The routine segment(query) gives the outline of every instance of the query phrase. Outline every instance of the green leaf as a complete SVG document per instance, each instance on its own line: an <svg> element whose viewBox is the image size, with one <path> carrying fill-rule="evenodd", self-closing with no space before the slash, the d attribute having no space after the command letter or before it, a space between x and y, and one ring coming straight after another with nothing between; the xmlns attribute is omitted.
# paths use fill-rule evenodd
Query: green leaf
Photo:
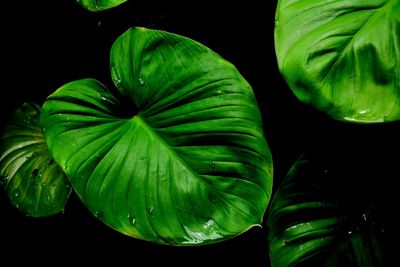
<svg viewBox="0 0 400 267"><path fill-rule="evenodd" d="M279 187L271 202L267 223L268 230L269 251L272 267L299 266L349 266L366 267L391 266L386 250L383 233L383 227L377 219L376 210L373 203L367 203L356 198L352 191L345 187L342 180L334 175L329 175L330 171L324 167L316 160L307 160L302 157L294 164L287 177Z"/></svg>
<svg viewBox="0 0 400 267"><path fill-rule="evenodd" d="M251 88L234 66L206 47L185 37L161 31L136 28L128 31L116 40L111 50L111 70L113 79L118 89L118 96L114 96L100 83L92 79L78 80L65 85L49 96L43 108L42 121L46 130L46 137L51 153L67 174L79 197L96 216L108 225L124 234L149 241L178 245L191 245L215 242L238 235L253 226L260 224L271 194L272 180L272 164L270 152L263 134L261 116Z"/></svg>
<svg viewBox="0 0 400 267"><path fill-rule="evenodd" d="M21 107L14 112L13 116L7 125L1 137L0 146L0 181L13 205L17 207L21 212L34 217L49 216L63 211L68 198L71 191L71 187L66 177L61 169L50 156L47 148L39 121L40 115L40 107L34 104L24 103Z"/></svg>
<svg viewBox="0 0 400 267"><path fill-rule="evenodd" d="M326 0L280 0L276 11L275 32L275 48L280 70L295 95L302 101L330 114L333 118L350 122L371 123L400 120L400 0L367 0L363 1L349 0L338 1Z"/></svg>
<svg viewBox="0 0 400 267"><path fill-rule="evenodd" d="M102 11L108 9L113 8L123 3L129 1L127 0L76 0L77 3L88 10L93 12Z"/></svg>

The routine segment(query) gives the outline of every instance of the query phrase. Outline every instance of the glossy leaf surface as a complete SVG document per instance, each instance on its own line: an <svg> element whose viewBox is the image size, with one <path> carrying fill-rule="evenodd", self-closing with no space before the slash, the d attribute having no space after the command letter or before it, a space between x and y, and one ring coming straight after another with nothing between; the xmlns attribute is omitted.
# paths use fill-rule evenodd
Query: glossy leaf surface
<svg viewBox="0 0 400 267"><path fill-rule="evenodd" d="M14 113L1 136L0 147L0 181L13 205L17 207L21 212L34 217L49 216L63 211L68 198L71 191L71 187L66 177L61 169L50 156L47 148L39 121L40 113L40 107L34 104L25 103L18 109Z"/></svg>
<svg viewBox="0 0 400 267"><path fill-rule="evenodd" d="M276 11L275 44L276 53L280 70L295 95L302 101L308 103L329 114L335 119L353 122L366 123L371 123L400 120L400 0L368 0L364 1L350 0L339 1L333 0L280 0Z"/></svg>
<svg viewBox="0 0 400 267"><path fill-rule="evenodd" d="M272 182L272 165L270 151L264 138L260 113L252 89L239 73L234 66L206 47L185 37L161 31L136 28L128 31L116 40L111 50L111 73L119 95L115 97L100 83L92 79L78 80L65 85L47 98L42 117L51 153L70 178L74 188L87 207L100 219L113 228L127 235L155 242L178 245L190 245L214 242L235 236L260 223L270 198Z"/></svg>

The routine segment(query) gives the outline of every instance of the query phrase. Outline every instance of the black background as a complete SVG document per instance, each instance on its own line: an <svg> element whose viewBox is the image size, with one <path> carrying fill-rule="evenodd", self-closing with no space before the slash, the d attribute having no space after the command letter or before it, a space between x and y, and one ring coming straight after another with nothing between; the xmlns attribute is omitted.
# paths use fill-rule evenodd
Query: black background
<svg viewBox="0 0 400 267"><path fill-rule="evenodd" d="M292 94L279 73L274 53L273 32L276 1L269 1L252 4L248 0L238 5L231 3L223 8L215 8L215 3L195 2L180 6L167 3L160 5L154 2L142 3L132 0L116 8L98 13L91 13L77 6L73 0L57 0L53 1L15 1L2 6L2 44L1 127L15 108L25 101L34 101L41 104L47 96L66 82L91 76L112 87L109 70L109 51L113 41L130 27L139 26L163 30L187 36L204 44L235 65L253 87L263 116L265 133L273 155L274 163L274 186L278 185L299 155L305 153L324 160L338 175L338 181L354 195L354 201L367 204L373 202L378 208L376 220L384 227L389 247L394 246L398 232L396 228L398 220L395 216L399 209L396 183L399 178L399 123L360 125L333 121L329 117L298 101ZM83 261L98 264L109 260L131 266L186 266L190 265L227 266L269 266L266 227L252 229L238 237L218 244L199 247L173 247L157 245L127 237L107 227L91 215L73 193L63 214L48 218L34 219L21 214L9 203L2 190L0 196L0 261L26 261L32 264L51 264L49 257L77 264Z"/></svg>

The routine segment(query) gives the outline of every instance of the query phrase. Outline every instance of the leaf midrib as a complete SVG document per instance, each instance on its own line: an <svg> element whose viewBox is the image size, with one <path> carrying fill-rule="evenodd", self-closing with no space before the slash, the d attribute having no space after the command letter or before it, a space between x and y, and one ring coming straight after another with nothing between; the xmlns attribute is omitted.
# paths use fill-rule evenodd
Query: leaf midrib
<svg viewBox="0 0 400 267"><path fill-rule="evenodd" d="M140 112L129 120L133 122L136 122L138 126L141 126L144 130L148 132L149 136L152 136L158 142L162 145L171 156L171 158L178 160L189 172L193 174L194 177L204 185L209 190L214 194L225 199L222 195L225 194L220 192L203 179L203 177L199 174L174 150L172 146L167 143L152 127L148 125L144 119L142 118ZM250 182L255 186L260 187L258 184L247 180L244 180ZM264 193L267 194L263 188L261 188ZM247 216L251 216L250 214L244 213ZM242 211L239 208L238 211ZM240 197L235 195L233 196ZM254 204L250 202L250 200L249 203ZM231 178L233 177L228 177Z"/></svg>
<svg viewBox="0 0 400 267"><path fill-rule="evenodd" d="M383 14L383 12L388 10L397 0L388 0L388 2L374 11L374 14L371 15L358 31L351 37L349 42L347 44L343 49L336 61L331 66L323 77L320 83L321 84L325 83L326 79L335 68L343 59L349 50L357 39L359 35L363 33L368 26L379 17Z"/></svg>
<svg viewBox="0 0 400 267"><path fill-rule="evenodd" d="M180 163L184 165L195 177L206 185L208 186L208 183L202 179L202 177L191 167L189 165L180 155L178 155L176 151L151 127L147 124L145 120L141 117L140 113L129 119L134 122L135 122L147 132L148 132L149 136L151 136L164 147L165 147L167 152L171 154L171 158L177 159Z"/></svg>

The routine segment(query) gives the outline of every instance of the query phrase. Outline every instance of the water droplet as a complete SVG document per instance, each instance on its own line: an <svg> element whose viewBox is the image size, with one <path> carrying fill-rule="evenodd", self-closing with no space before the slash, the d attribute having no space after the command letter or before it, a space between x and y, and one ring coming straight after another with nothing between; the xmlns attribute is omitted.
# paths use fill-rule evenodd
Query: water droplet
<svg viewBox="0 0 400 267"><path fill-rule="evenodd" d="M211 169L215 169L216 167L216 166L215 162L211 161L209 164L209 166Z"/></svg>
<svg viewBox="0 0 400 267"><path fill-rule="evenodd" d="M212 219L211 219L207 221L206 222L203 226L203 228L208 229L212 228L215 224L215 221Z"/></svg>
<svg viewBox="0 0 400 267"><path fill-rule="evenodd" d="M111 68L112 78L114 83L116 87L119 87L120 86L122 82L120 77L115 67L114 66Z"/></svg>
<svg viewBox="0 0 400 267"><path fill-rule="evenodd" d="M192 229L186 226L184 226L184 228L187 234L186 240L188 240L183 243L194 244L199 244L205 242L203 241L212 240L216 240L221 238L221 231L216 223L213 219L209 219L205 223L204 222L203 229L199 231L197 230Z"/></svg>
<svg viewBox="0 0 400 267"><path fill-rule="evenodd" d="M32 174L33 176L37 176L39 174L39 170L35 168L35 169L32 170Z"/></svg>
<svg viewBox="0 0 400 267"><path fill-rule="evenodd" d="M150 207L148 210L149 215L152 216L153 216L154 208L155 207Z"/></svg>
<svg viewBox="0 0 400 267"><path fill-rule="evenodd" d="M146 85L145 84L145 80L144 82L143 78L140 77L139 80L139 84L142 86Z"/></svg>
<svg viewBox="0 0 400 267"><path fill-rule="evenodd" d="M46 185L46 183L44 181L42 184L42 187L45 187Z"/></svg>
<svg viewBox="0 0 400 267"><path fill-rule="evenodd" d="M94 7L95 11L100 11L101 10L101 6L96 0L95 3Z"/></svg>
<svg viewBox="0 0 400 267"><path fill-rule="evenodd" d="M14 189L12 193L13 197L18 198L20 195L20 190L18 189Z"/></svg>
<svg viewBox="0 0 400 267"><path fill-rule="evenodd" d="M278 18L275 18L274 25L275 23L275 27L279 25L279 21Z"/></svg>
<svg viewBox="0 0 400 267"><path fill-rule="evenodd" d="M368 220L367 215L368 214L364 213L362 215L363 222L364 220L366 222Z"/></svg>
<svg viewBox="0 0 400 267"><path fill-rule="evenodd" d="M65 164L63 167L63 168L66 172L70 167L70 165L69 164Z"/></svg>
<svg viewBox="0 0 400 267"><path fill-rule="evenodd" d="M53 205L51 206L53 209L57 207L56 206L55 204L51 204Z"/></svg>
<svg viewBox="0 0 400 267"><path fill-rule="evenodd" d="M104 215L103 211L95 211L94 215L98 218L102 218Z"/></svg>
<svg viewBox="0 0 400 267"><path fill-rule="evenodd" d="M51 188L52 186L53 188L57 186L57 184L58 183L54 182L51 184Z"/></svg>
<svg viewBox="0 0 400 267"><path fill-rule="evenodd" d="M0 183L5 183L9 180L9 176L7 175L1 175L0 178Z"/></svg>
<svg viewBox="0 0 400 267"><path fill-rule="evenodd" d="M28 124L32 123L31 122L31 118L32 117L28 116L24 118L24 122Z"/></svg>
<svg viewBox="0 0 400 267"><path fill-rule="evenodd" d="M102 95L101 100L105 102L107 99L103 96Z"/></svg>
<svg viewBox="0 0 400 267"><path fill-rule="evenodd" d="M128 217L129 222L131 226L135 226L136 222L136 219L133 215L129 214Z"/></svg>
<svg viewBox="0 0 400 267"><path fill-rule="evenodd" d="M354 233L351 231L352 230L348 231L348 235L352 235Z"/></svg>
<svg viewBox="0 0 400 267"><path fill-rule="evenodd" d="M97 24L98 27L101 27L102 25L102 21L100 19Z"/></svg>

